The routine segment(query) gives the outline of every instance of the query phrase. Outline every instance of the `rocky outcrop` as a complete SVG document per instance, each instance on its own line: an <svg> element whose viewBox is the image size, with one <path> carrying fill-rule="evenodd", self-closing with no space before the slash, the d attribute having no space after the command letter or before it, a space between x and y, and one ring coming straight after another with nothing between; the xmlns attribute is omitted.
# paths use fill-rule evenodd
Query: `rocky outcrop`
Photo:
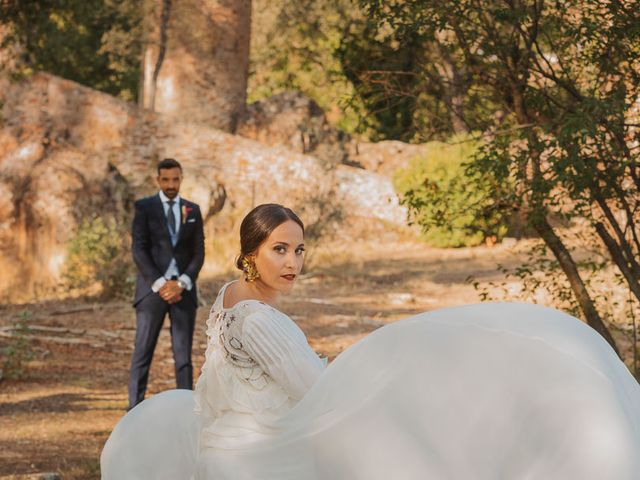
<svg viewBox="0 0 640 480"><path fill-rule="evenodd" d="M370 143L353 140L347 144L347 158L352 162L359 165L368 170L387 176L391 176L396 169L407 166L410 161L414 158L425 154L429 146L419 144L415 145L393 140Z"/></svg>
<svg viewBox="0 0 640 480"><path fill-rule="evenodd" d="M412 158L423 155L428 147L424 145L413 145L398 141L364 142L359 141L330 125L323 110L310 98L299 92L285 92L263 100L250 104L240 122L236 134L256 140L264 144L273 146L280 145L297 152L313 155L328 165L344 164L361 168L388 176L392 175L396 169L407 165Z"/></svg>
<svg viewBox="0 0 640 480"><path fill-rule="evenodd" d="M298 209L310 225L333 208L344 216L362 216L402 224L405 216L387 179L374 173L342 165L332 169L317 158L292 151L283 146L269 146L196 123L192 123L153 113L66 80L41 73L21 82L0 84L2 105L0 139L0 269L11 274L0 278L0 296L31 295L40 288L45 291L58 281L66 253L67 243L81 220L97 213L102 215L130 211L132 199L154 192L155 163L163 157L179 158L185 169L184 196L200 204L207 218L206 228L212 239L217 228L230 228L251 206L264 202L281 202Z"/></svg>
<svg viewBox="0 0 640 480"><path fill-rule="evenodd" d="M310 154L320 159L328 165L343 163L347 160L346 143L350 141L349 136L337 130L328 123L324 112L315 101L300 92L284 92L264 100L252 103L247 107L236 132L239 135L256 140L263 144L273 146L277 145L284 146L293 151L300 153Z"/></svg>

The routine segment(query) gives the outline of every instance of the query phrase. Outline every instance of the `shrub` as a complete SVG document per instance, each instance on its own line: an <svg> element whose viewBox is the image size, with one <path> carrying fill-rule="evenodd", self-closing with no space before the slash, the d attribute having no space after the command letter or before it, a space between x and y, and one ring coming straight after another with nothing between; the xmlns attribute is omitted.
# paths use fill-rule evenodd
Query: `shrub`
<svg viewBox="0 0 640 480"><path fill-rule="evenodd" d="M438 247L451 247L474 246L486 241L497 242L507 233L507 214L500 208L500 197L505 189L488 175L469 168L473 163L473 158L478 149L478 142L467 137L454 137L450 143L432 142L428 144L427 153L412 160L407 168L396 171L394 178L394 185L400 196L401 203L409 209L409 224L418 224L421 228L428 244Z"/></svg>
<svg viewBox="0 0 640 480"><path fill-rule="evenodd" d="M28 321L30 318L30 313L24 310L11 325L11 336L7 345L0 349L2 361L0 371L0 379L4 378L17 380L24 376L26 363L34 358L34 353L31 347L31 341L28 335L31 331L28 325Z"/></svg>
<svg viewBox="0 0 640 480"><path fill-rule="evenodd" d="M95 217L82 223L68 245L67 256L65 263L64 277L70 287L86 291L91 287L98 284L103 298L125 298L131 296L135 277L133 262L130 255L130 237L128 229L123 222L119 222L112 218Z"/></svg>

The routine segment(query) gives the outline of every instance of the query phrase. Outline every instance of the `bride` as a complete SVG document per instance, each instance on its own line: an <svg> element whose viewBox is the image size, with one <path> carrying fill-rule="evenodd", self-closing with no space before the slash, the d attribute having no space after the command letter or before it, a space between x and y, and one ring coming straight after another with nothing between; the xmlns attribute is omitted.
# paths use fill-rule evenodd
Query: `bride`
<svg viewBox="0 0 640 480"><path fill-rule="evenodd" d="M177 480L424 479L532 479L640 479L640 387L606 342L585 323L555 310L534 305L503 303L474 305L432 311L383 327L343 352L329 367L311 350L301 329L277 307L280 296L290 292L302 267L304 255L304 225L292 210L279 205L267 204L254 208L243 220L240 232L241 254L236 264L245 277L222 286L207 322L208 344L205 361L195 391L175 390L155 395L129 412L116 426L101 453L102 480L155 479Z"/></svg>

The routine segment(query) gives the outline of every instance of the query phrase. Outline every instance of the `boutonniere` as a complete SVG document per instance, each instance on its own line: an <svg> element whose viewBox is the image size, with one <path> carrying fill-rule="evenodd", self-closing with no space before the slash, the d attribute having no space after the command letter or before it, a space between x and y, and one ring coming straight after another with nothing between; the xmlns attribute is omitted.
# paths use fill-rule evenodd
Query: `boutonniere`
<svg viewBox="0 0 640 480"><path fill-rule="evenodd" d="M182 205L182 223L184 224L186 221L189 214L189 213L194 209L186 205Z"/></svg>

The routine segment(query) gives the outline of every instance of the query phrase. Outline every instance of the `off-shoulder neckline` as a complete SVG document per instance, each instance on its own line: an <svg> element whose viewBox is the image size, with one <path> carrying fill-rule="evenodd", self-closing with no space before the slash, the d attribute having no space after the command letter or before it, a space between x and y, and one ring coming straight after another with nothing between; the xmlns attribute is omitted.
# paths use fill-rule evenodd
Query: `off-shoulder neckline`
<svg viewBox="0 0 640 480"><path fill-rule="evenodd" d="M224 285L221 289L219 293L220 303L220 312L227 312L233 310L239 306L243 304L250 303L256 303L272 309L276 311L280 311L274 307L260 300L254 299L248 299L240 300L233 305L229 307L224 307L224 298L227 287L231 284L238 281L236 280L232 280Z"/></svg>

